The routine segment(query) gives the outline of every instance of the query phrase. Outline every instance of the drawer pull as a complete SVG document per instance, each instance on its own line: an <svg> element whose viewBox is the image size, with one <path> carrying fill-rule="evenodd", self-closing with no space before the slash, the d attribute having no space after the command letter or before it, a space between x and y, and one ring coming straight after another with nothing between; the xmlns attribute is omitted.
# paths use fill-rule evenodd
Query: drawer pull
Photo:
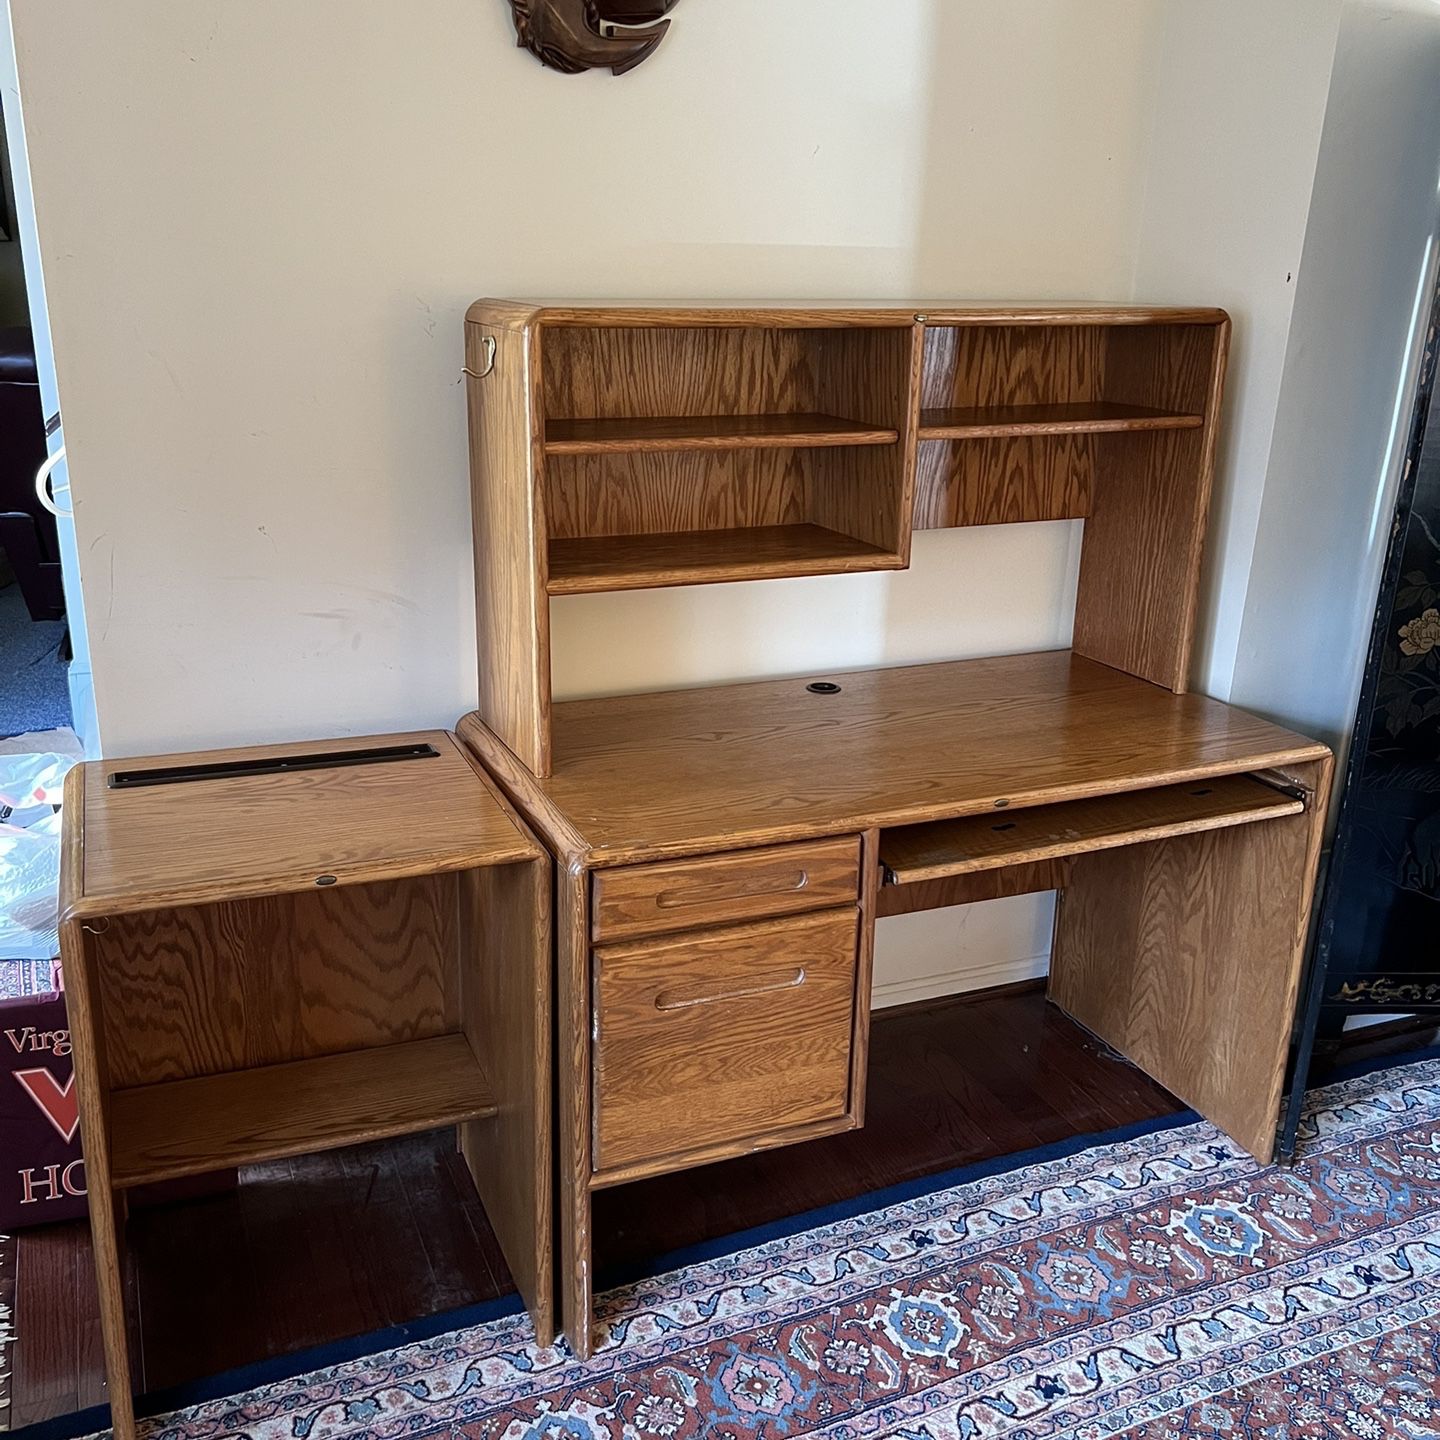
<svg viewBox="0 0 1440 1440"><path fill-rule="evenodd" d="M805 983L806 973L804 967L797 967L785 977L764 982L706 993L696 993L680 988L664 990L657 993L653 1002L658 1011L673 1011L801 987Z"/></svg>
<svg viewBox="0 0 1440 1440"><path fill-rule="evenodd" d="M809 871L802 869L794 873L794 878L777 880L761 876L739 884L732 878L705 885L688 884L684 888L662 891L656 897L655 904L658 909L673 909L688 905L709 904L716 900L750 898L796 893L804 889L809 883Z"/></svg>

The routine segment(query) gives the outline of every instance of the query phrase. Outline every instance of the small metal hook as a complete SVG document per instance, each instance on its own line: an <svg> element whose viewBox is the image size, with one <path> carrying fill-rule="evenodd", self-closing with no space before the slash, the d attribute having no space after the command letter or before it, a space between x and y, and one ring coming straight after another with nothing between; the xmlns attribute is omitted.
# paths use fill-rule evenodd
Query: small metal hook
<svg viewBox="0 0 1440 1440"><path fill-rule="evenodd" d="M462 374L478 379L482 379L488 376L493 370L496 362L497 344L496 339L491 336L483 336L481 342L485 352L484 369L478 372L471 369L467 366L462 367Z"/></svg>

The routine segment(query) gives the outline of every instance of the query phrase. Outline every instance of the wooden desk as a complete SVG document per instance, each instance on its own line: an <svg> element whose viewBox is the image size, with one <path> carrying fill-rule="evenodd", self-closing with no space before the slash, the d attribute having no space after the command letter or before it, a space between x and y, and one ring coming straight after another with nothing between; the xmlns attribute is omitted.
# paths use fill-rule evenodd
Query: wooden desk
<svg viewBox="0 0 1440 1440"><path fill-rule="evenodd" d="M590 1195L595 1188L862 1124L872 945L877 916L1037 890L1059 889L1050 997L1263 1158L1271 1155L1331 760L1323 747L1206 698L1186 694L1230 329L1225 312L1207 307L1003 306L959 302L826 306L631 305L480 300L466 313L480 707L459 729L559 859L557 950L561 1292L564 1326L581 1355L590 1348ZM803 679L554 705L551 690L551 595L905 568L915 529L1084 520L1070 652L832 676L839 693L814 694Z"/></svg>
<svg viewBox="0 0 1440 1440"><path fill-rule="evenodd" d="M591 1346L590 1194L594 1189L863 1124L871 959L876 916L1038 889L1059 888L1050 998L1263 1159L1271 1157L1332 760L1325 747L1206 697L1176 693L1067 651L818 677L841 688L817 695L803 678L555 705L552 774L539 779L473 714L457 730L557 857L557 1044L562 1324L580 1354Z"/></svg>
<svg viewBox="0 0 1440 1440"><path fill-rule="evenodd" d="M78 765L67 779L61 885L61 941L79 1096L112 1417L117 1440L135 1435L124 1299L124 1197L133 1186L451 1124L542 1344L553 1335L549 857L479 767L444 731ZM377 747L420 752L361 764L305 763L318 752L343 759ZM210 768L176 783L153 783L173 766Z"/></svg>

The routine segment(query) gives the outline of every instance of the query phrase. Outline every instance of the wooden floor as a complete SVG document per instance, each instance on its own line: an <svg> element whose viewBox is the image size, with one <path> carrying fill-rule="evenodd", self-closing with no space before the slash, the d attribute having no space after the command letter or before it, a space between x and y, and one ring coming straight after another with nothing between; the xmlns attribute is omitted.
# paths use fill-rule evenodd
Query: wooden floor
<svg viewBox="0 0 1440 1440"><path fill-rule="evenodd" d="M145 1389L158 1389L252 1362L496 1297L510 1290L508 1273L449 1134L436 1133L247 1170L234 1191L135 1212L131 1219L131 1302ZM941 1170L1171 1113L1178 1102L1049 1007L1039 991L1027 989L954 999L877 1016L873 1028L867 1126L859 1132L600 1193L596 1205L597 1265L603 1274L673 1250ZM100 1402L102 1363L86 1226L74 1222L17 1236L16 1343L12 1348L12 1426L18 1427Z"/></svg>
<svg viewBox="0 0 1440 1440"><path fill-rule="evenodd" d="M15 1270L13 1241L6 1237L0 1237L0 1431L9 1428L10 1420L9 1348L10 1324L13 1312Z"/></svg>

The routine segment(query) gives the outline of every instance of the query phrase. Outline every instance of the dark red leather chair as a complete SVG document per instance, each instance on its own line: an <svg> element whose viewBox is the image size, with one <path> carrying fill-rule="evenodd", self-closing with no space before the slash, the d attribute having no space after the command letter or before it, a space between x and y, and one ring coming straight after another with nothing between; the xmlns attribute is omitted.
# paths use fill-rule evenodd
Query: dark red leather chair
<svg viewBox="0 0 1440 1440"><path fill-rule="evenodd" d="M38 501L34 487L35 473L48 454L31 331L27 328L0 328L0 543L16 576L32 620L61 620L65 615L56 520Z"/></svg>

